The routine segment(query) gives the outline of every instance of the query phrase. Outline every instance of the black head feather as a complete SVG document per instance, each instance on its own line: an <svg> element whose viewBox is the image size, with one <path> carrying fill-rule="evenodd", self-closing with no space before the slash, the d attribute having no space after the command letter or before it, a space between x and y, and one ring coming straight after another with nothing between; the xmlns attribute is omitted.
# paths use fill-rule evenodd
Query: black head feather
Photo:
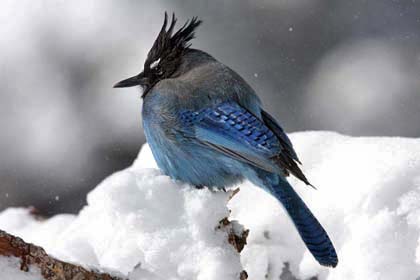
<svg viewBox="0 0 420 280"><path fill-rule="evenodd" d="M168 16L166 12L163 25L154 43L147 56L144 66L143 72L136 76L125 80L115 85L115 87L124 87L137 85L141 85L144 89L143 98L151 88L158 82L163 79L171 77L177 69L181 63L182 57L191 46L190 41L195 37L195 29L203 22L196 17L194 17L188 21L178 30L174 34L174 30L177 20L173 12L171 22L168 29Z"/></svg>
<svg viewBox="0 0 420 280"><path fill-rule="evenodd" d="M177 21L175 14L172 14L171 22L167 30L168 20L167 14L165 11L165 17L163 25L154 43L147 56L147 58L144 64L144 75L151 78L151 80L155 83L161 79L168 78L174 73L180 64L183 55L191 46L190 42L194 37L195 29L203 22L196 17L194 17L185 23L179 30L174 33L174 28Z"/></svg>

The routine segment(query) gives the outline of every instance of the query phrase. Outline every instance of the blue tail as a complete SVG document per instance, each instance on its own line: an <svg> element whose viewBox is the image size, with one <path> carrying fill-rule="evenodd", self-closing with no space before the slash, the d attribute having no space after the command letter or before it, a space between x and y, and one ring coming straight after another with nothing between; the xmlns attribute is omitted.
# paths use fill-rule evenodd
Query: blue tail
<svg viewBox="0 0 420 280"><path fill-rule="evenodd" d="M263 179L266 184L265 186L270 193L280 201L287 211L298 231L302 239L311 253L321 265L335 267L338 263L337 255L334 247L329 237L324 229L308 208L303 201L286 180L277 175L272 175Z"/></svg>

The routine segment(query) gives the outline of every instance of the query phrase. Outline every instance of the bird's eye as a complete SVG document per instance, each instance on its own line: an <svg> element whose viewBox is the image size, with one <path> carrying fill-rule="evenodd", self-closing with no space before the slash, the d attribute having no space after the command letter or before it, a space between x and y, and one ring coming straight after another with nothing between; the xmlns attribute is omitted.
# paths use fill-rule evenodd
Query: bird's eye
<svg viewBox="0 0 420 280"><path fill-rule="evenodd" d="M152 69L157 67L160 61L160 59L159 59L155 61L151 64L150 68L151 66Z"/></svg>

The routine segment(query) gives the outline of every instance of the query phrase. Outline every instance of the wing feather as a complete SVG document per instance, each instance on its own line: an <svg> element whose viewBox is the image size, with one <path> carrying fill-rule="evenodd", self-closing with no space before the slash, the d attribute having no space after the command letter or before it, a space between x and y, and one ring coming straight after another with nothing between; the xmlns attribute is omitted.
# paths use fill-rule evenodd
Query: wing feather
<svg viewBox="0 0 420 280"><path fill-rule="evenodd" d="M268 114L263 111L261 120L242 107L238 104L233 102L226 102L213 107L194 112L185 110L181 114L181 120L187 125L192 126L195 139L201 143L228 156L270 172L286 175L290 172L298 178L310 185L308 181L296 163L298 159L291 143L281 128Z"/></svg>

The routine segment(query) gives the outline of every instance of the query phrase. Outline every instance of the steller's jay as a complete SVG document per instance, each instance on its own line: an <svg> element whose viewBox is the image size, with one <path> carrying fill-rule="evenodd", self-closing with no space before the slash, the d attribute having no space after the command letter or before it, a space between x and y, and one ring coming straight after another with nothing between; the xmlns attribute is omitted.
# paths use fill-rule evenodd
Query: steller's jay
<svg viewBox="0 0 420 280"><path fill-rule="evenodd" d="M174 31L176 20L174 14L168 28L168 20L166 12L164 22L159 34L147 56L142 73L117 83L114 87L140 86L142 90L143 106L142 116L145 135L158 165L166 175L199 187L203 186L224 188L247 179L263 189L280 201L291 218L305 244L317 261L322 265L336 267L338 259L333 245L324 229L285 178L291 173L308 185L310 184L298 166L299 160L288 137L275 119L262 109L261 102L252 88L234 71L203 51L191 48L190 40L194 38L194 31L202 22L195 17L178 30Z"/></svg>

